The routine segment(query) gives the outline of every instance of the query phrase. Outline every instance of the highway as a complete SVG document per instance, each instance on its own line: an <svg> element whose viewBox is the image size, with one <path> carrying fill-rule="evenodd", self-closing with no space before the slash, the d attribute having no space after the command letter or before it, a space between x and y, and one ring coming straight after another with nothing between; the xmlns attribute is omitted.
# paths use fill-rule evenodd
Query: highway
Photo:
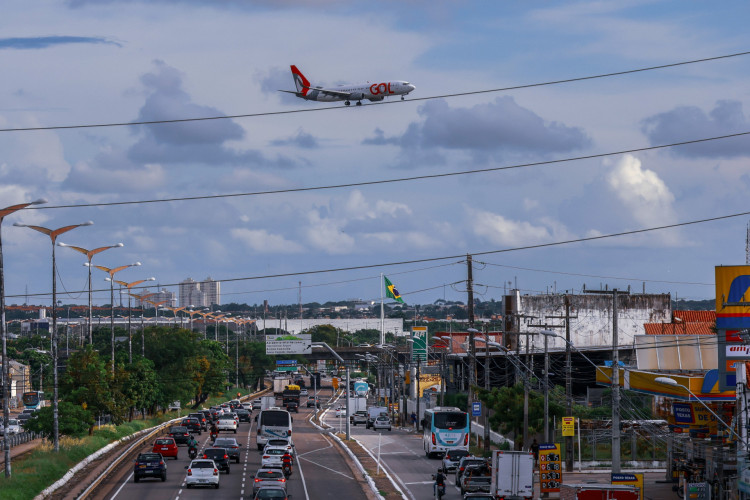
<svg viewBox="0 0 750 500"><path fill-rule="evenodd" d="M440 468L442 463L440 459L427 459L423 450L422 435L395 427L391 431L366 429L365 425L351 426L351 436L355 438L376 457L378 453L378 444L380 438L380 455L381 463L410 500L419 500L433 498L433 483L431 476ZM450 474L447 478L445 500L461 499L460 490L454 486L454 475ZM324 422L338 429L340 419L335 417L332 411L327 411L324 417Z"/></svg>
<svg viewBox="0 0 750 500"><path fill-rule="evenodd" d="M254 474L260 465L260 454L257 450L255 439L255 423L241 423L236 435L223 432L219 435L235 437L243 445L239 464L231 463L229 474L220 474L220 489L206 488L185 488L184 481L186 473L184 468L189 462L186 446L180 447L178 460L168 459L168 468L167 479L164 483L157 479L146 479L134 484L132 474L132 461L123 466L119 472L104 480L94 498L105 500L222 499L252 499L252 487ZM312 408L306 409L304 396L301 401L302 407L299 414L293 414L293 437L297 453L293 474L289 479L287 487L294 500L340 499L366 500L361 479L356 479L338 448L329 437L308 422ZM196 436L200 444L201 450L210 445L209 434L205 432L200 436ZM330 393L331 389L323 387L321 394ZM142 451L150 451L150 445L143 447Z"/></svg>

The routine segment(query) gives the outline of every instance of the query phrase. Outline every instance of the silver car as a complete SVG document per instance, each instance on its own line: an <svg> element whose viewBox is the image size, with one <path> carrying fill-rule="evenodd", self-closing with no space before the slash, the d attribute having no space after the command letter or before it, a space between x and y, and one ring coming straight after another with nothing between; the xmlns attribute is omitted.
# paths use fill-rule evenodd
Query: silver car
<svg viewBox="0 0 750 500"><path fill-rule="evenodd" d="M234 438L221 437L217 437L214 442L213 446L222 448L226 449L228 455L230 459L234 459L235 463L240 463L240 450L241 444Z"/></svg>
<svg viewBox="0 0 750 500"><path fill-rule="evenodd" d="M261 468L256 471L253 483L253 497L255 496L260 488L266 486L274 486L283 488L286 492L286 479L282 471L278 469Z"/></svg>
<svg viewBox="0 0 750 500"><path fill-rule="evenodd" d="M219 472L213 460L203 459L196 459L191 462L190 465L184 468L187 469L187 473L185 481L186 488L191 488L194 486L212 486L217 489L219 488Z"/></svg>
<svg viewBox="0 0 750 500"><path fill-rule="evenodd" d="M379 415L375 420L372 425L373 430L383 429L387 429L388 431L392 431L391 421L389 417L384 415Z"/></svg>

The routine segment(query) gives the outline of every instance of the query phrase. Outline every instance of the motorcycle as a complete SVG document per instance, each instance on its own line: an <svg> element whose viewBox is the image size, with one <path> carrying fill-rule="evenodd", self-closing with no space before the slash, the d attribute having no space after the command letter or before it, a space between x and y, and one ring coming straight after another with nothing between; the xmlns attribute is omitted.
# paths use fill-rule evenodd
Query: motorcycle
<svg viewBox="0 0 750 500"><path fill-rule="evenodd" d="M198 451L196 447L190 447L188 451L189 458L192 460L196 458Z"/></svg>
<svg viewBox="0 0 750 500"><path fill-rule="evenodd" d="M212 443L212 445L215 441L217 437L218 433L217 431L211 431L210 436Z"/></svg>
<svg viewBox="0 0 750 500"><path fill-rule="evenodd" d="M439 500L445 495L446 490L445 485L444 476L442 476L441 471L437 472L444 478L439 483L436 474L432 474L432 479L436 481L434 485L435 498Z"/></svg>
<svg viewBox="0 0 750 500"><path fill-rule="evenodd" d="M282 465L282 470L285 477L286 478L288 479L292 472L292 469L291 464L290 464L287 463Z"/></svg>

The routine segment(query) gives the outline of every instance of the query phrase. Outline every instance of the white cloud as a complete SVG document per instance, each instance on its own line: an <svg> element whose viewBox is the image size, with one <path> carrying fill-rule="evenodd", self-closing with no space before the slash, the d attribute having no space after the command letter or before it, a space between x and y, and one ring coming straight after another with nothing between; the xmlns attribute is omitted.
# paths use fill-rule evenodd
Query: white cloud
<svg viewBox="0 0 750 500"><path fill-rule="evenodd" d="M370 219L378 219L384 216L393 217L395 218L401 216L411 215L412 212L408 205L402 203L384 200L379 200L375 201L374 206L368 202L360 190L353 190L345 202L344 207L346 215L351 219L357 220Z"/></svg>
<svg viewBox="0 0 750 500"><path fill-rule="evenodd" d="M493 244L497 245L513 247L546 242L552 240L552 232L550 228L524 221L516 221L505 218L501 215L486 211L469 209L469 215L471 219L471 227L475 235Z"/></svg>
<svg viewBox="0 0 750 500"><path fill-rule="evenodd" d="M282 253L287 254L303 252L304 247L298 243L284 238L284 236L270 233L264 229L259 229L255 230L244 228L235 228L230 231L232 238L239 240L246 246L253 251L260 253Z"/></svg>
<svg viewBox="0 0 750 500"><path fill-rule="evenodd" d="M675 221L675 216L673 205L675 198L665 183L656 172L643 168L640 160L632 155L625 155L616 164L607 177L608 185L613 193L630 212L635 220L644 225L660 225Z"/></svg>
<svg viewBox="0 0 750 500"><path fill-rule="evenodd" d="M306 238L310 245L329 254L344 254L349 253L356 248L356 242L354 238L341 230L346 221L337 220L330 218L321 218L317 211L313 211L308 214L309 224L305 231Z"/></svg>

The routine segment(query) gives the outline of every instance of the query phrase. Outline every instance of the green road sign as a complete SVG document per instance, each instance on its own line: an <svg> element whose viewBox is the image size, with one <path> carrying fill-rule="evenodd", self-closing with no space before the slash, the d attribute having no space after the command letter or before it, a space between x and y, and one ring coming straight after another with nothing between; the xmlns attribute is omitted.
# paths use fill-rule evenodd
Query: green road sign
<svg viewBox="0 0 750 500"><path fill-rule="evenodd" d="M426 362L427 356L427 327L417 326L412 328L412 354L411 359L414 361L418 359Z"/></svg>

